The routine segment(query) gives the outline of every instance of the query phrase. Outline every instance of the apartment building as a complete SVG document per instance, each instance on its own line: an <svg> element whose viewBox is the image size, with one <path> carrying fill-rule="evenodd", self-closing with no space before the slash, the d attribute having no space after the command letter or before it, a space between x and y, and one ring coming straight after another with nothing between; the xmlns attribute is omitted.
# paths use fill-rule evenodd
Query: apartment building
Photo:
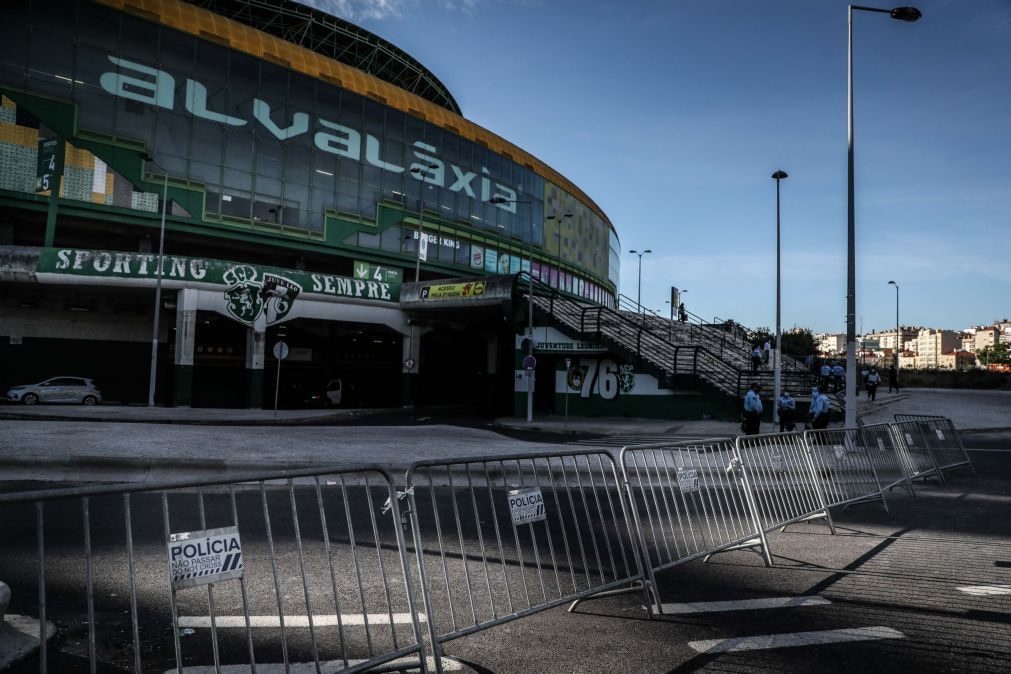
<svg viewBox="0 0 1011 674"><path fill-rule="evenodd" d="M959 333L951 330L933 329L921 329L918 333L915 343L916 357L916 367L923 369L936 368L940 367L940 358L942 354L954 351L960 347L961 343Z"/></svg>
<svg viewBox="0 0 1011 674"><path fill-rule="evenodd" d="M818 333L814 335L817 348L819 353L825 355L837 355L846 352L846 335L843 333Z"/></svg>
<svg viewBox="0 0 1011 674"><path fill-rule="evenodd" d="M956 350L951 352L940 354L938 368L941 369L967 369L975 367L976 363L976 358L974 353L964 350Z"/></svg>

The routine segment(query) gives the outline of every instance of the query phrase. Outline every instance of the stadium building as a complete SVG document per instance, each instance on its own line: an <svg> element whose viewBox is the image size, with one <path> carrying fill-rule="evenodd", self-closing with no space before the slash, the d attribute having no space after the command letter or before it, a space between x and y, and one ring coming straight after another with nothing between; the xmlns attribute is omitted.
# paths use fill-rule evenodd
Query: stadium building
<svg viewBox="0 0 1011 674"><path fill-rule="evenodd" d="M273 347L282 340L288 347L278 392L283 407L319 400L329 382L340 381L344 405L471 404L498 413L520 410L529 377L522 367L528 311L535 312L536 412L560 411L571 393L572 413L694 416L709 391L730 399L738 393L733 371L700 376L698 347L645 346L641 319L637 328L617 311L620 243L613 224L587 194L532 154L466 119L449 90L419 62L392 44L347 22L288 0L16 0L4 4L0 65L0 387L68 374L95 378L108 401L147 402L150 364L156 362L156 402L175 406L272 406L278 369ZM667 331L665 343L677 341L668 323L648 333Z"/></svg>

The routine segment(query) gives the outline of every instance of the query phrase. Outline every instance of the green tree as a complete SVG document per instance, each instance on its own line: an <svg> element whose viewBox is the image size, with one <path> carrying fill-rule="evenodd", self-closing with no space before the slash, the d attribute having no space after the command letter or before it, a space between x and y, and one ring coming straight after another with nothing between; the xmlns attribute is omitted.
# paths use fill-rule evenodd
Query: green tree
<svg viewBox="0 0 1011 674"><path fill-rule="evenodd" d="M817 349L816 342L812 333L808 330L802 330L789 332L782 335L782 349L784 354L800 359L810 355L817 355Z"/></svg>
<svg viewBox="0 0 1011 674"><path fill-rule="evenodd" d="M998 343L991 346L986 347L977 352L976 356L978 361L984 365L995 364L1000 364L1011 365L1011 346L1007 343Z"/></svg>

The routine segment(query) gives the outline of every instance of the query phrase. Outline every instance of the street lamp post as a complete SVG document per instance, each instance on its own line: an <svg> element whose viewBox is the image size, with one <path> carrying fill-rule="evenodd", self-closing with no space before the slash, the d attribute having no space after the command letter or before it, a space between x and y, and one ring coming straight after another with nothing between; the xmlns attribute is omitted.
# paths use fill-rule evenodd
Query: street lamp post
<svg viewBox="0 0 1011 674"><path fill-rule="evenodd" d="M896 374L898 373L899 365L899 355L901 340L899 318L899 285L893 280L887 283L895 286L896 296L896 322L895 361L894 365L896 370Z"/></svg>
<svg viewBox="0 0 1011 674"><path fill-rule="evenodd" d="M856 428L856 341L855 258L855 210L854 187L854 133L853 78L853 10L888 14L894 19L913 23L923 15L915 7L899 7L891 10L851 5L848 10L848 145L847 252L848 256L847 273L847 346L845 416L845 428Z"/></svg>
<svg viewBox="0 0 1011 674"><path fill-rule="evenodd" d="M533 260L533 221L531 216L530 220L529 241L528 298L528 324L527 353L528 357L533 358L533 344L534 340L533 325L533 280L532 276ZM527 369L527 423L532 422L533 414L533 390L534 373L533 369ZM511 203L518 204L530 204L533 202L526 200L510 200L496 195L488 201L493 204Z"/></svg>
<svg viewBox="0 0 1011 674"><path fill-rule="evenodd" d="M425 184L422 175L424 171L422 167L414 166L409 172L421 181L418 230L419 236L416 251L416 256L415 283L420 282L420 269L422 240L424 236L423 222L424 204L424 192ZM424 166L424 168L433 169L438 168L438 165L431 163Z"/></svg>
<svg viewBox="0 0 1011 674"><path fill-rule="evenodd" d="M150 362L148 401L148 406L152 408L155 404L155 395L157 372L161 293L163 266L163 259L167 205L167 170L155 162L152 155L148 153L141 153L140 158L159 167L163 173L163 189L159 241L158 260L156 276L156 290L154 308L152 343Z"/></svg>
<svg viewBox="0 0 1011 674"><path fill-rule="evenodd" d="M774 390L773 413L773 423L778 425L779 419L778 403L781 393L781 358L782 354L781 341L781 236L780 213L780 181L789 177L785 171L778 170L771 176L776 182L776 324L774 366Z"/></svg>
<svg viewBox="0 0 1011 674"><path fill-rule="evenodd" d="M637 300L638 310L640 314L642 313L641 296L641 265L642 257L646 254L652 253L651 249L647 249L642 251L630 250L629 253L638 255L638 277Z"/></svg>

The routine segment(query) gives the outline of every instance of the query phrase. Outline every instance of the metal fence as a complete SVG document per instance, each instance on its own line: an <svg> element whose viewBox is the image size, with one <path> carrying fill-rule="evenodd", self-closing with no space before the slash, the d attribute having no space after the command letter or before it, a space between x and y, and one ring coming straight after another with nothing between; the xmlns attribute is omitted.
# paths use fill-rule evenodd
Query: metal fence
<svg viewBox="0 0 1011 674"><path fill-rule="evenodd" d="M408 469L407 478L413 541L425 594L425 611L437 669L440 668L441 643L555 606L642 582L643 576L615 465L609 454L592 450L550 455L520 455L503 458L473 458L448 462L417 462Z"/></svg>
<svg viewBox="0 0 1011 674"><path fill-rule="evenodd" d="M827 507L844 506L871 500L879 500L887 513L888 508L883 489L874 464L873 450L862 432L857 429L826 429L804 431L803 440L814 466L815 474L821 485Z"/></svg>
<svg viewBox="0 0 1011 674"><path fill-rule="evenodd" d="M822 518L835 534L829 508L878 499L888 512L885 491L920 478L944 478L944 470L972 465L949 419L917 416L863 427L631 446L620 450L620 473L610 453L593 450L415 462L406 473L406 489L398 492L384 469L287 472L227 481L174 482L140 487L91 487L0 495L0 575L13 589L11 609L58 622L66 638L79 642L93 672L99 662L135 672L203 667L283 665L287 669L343 672L410 667L441 672L443 643L550 608L608 594L638 592L661 613L656 573L686 562L735 549L757 549L769 567L773 562L767 534L796 522ZM50 654L43 643L39 670L48 671Z"/></svg>
<svg viewBox="0 0 1011 674"><path fill-rule="evenodd" d="M644 566L658 611L663 609L656 591L656 573L660 571L700 557L707 557L724 550L763 546L750 497L736 469L737 457L733 439L716 439L686 442L649 444L624 447L621 451L620 460Z"/></svg>
<svg viewBox="0 0 1011 674"><path fill-rule="evenodd" d="M183 665L221 668L234 663L249 666L275 664L319 670L357 672L403 658L425 671L420 623L426 617L416 609L396 498L385 515L381 505L394 494L388 474L379 467L353 471L281 473L239 481L208 481L121 488L84 488L0 495L4 516L0 522L0 575L12 590L11 611L38 615L41 627L51 620L60 625L66 641L80 641L79 654L94 672L98 662L134 672L182 670ZM38 671L64 671L67 665L51 658L43 639Z"/></svg>
<svg viewBox="0 0 1011 674"><path fill-rule="evenodd" d="M915 491L911 478L916 475L916 471L905 454L904 445L898 442L891 424L886 423L861 426L861 434L866 445L876 471L883 490L891 490L898 486L904 487L911 495L916 496Z"/></svg>
<svg viewBox="0 0 1011 674"><path fill-rule="evenodd" d="M939 471L965 467L969 468L975 475L975 469L951 420L945 417L920 415L895 415L895 421L905 426L914 426L918 431L924 445L929 447Z"/></svg>

